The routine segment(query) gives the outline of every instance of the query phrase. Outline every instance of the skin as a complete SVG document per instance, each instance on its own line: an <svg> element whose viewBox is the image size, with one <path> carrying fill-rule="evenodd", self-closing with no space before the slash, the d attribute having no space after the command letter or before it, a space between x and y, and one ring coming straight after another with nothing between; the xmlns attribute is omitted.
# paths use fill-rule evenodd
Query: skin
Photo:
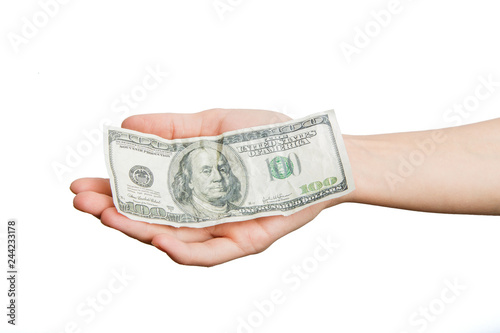
<svg viewBox="0 0 500 333"><path fill-rule="evenodd" d="M229 168L227 160L214 150L212 149L200 149L192 153L191 160L192 172L191 179L189 186L192 190L194 196L207 203L217 206L222 206L227 203L224 199L227 193L227 189L229 174L228 172Z"/></svg>
<svg viewBox="0 0 500 333"><path fill-rule="evenodd" d="M73 181L70 188L75 195L74 202L75 208L95 216L105 225L147 244L152 244L179 264L205 266L211 266L263 251L278 239L313 220L322 210L344 202L364 203L389 207L432 212L448 213L500 215L500 118L480 123L446 129L439 132L427 131L365 136L343 135L357 189L345 196L313 205L287 217L273 216L197 229L184 227L178 228L130 220L116 211L112 200L109 179L95 178L84 178ZM132 116L123 122L122 127L159 136L170 139L217 135L231 130L287 121L291 118L279 113L261 110L236 110L215 109L193 114L156 114ZM403 160L414 161L405 168L401 166Z"/></svg>

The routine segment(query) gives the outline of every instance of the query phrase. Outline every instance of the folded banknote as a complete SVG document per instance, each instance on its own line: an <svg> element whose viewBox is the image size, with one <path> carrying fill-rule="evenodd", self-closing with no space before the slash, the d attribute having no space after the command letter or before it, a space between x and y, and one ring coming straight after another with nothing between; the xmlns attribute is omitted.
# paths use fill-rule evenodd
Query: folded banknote
<svg viewBox="0 0 500 333"><path fill-rule="evenodd" d="M114 204L120 213L134 220L180 227L204 227L229 222L234 222L274 215L289 215L317 203L344 195L354 190L353 178L342 136L333 110L286 122L243 129L224 133L218 136L168 140L157 136L116 127L106 127L105 132L105 156L111 183Z"/></svg>

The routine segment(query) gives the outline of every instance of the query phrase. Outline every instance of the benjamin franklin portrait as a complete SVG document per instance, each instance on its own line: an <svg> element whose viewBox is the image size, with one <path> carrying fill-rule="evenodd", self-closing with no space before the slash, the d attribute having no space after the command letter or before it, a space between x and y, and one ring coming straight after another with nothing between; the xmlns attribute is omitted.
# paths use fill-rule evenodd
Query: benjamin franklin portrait
<svg viewBox="0 0 500 333"><path fill-rule="evenodd" d="M185 212L195 217L202 219L214 219L229 215L231 211L239 208L235 203L241 199L241 182L233 173L229 162L225 155L220 151L208 145L201 144L200 146L190 151L182 157L179 163L179 167L172 184L172 191L175 198Z"/></svg>

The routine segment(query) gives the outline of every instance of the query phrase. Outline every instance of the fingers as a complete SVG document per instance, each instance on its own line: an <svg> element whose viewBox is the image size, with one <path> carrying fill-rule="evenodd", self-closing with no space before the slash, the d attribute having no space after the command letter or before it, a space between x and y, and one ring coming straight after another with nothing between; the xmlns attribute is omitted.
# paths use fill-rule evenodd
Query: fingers
<svg viewBox="0 0 500 333"><path fill-rule="evenodd" d="M202 242L194 242L190 243L184 242L168 234L161 234L154 237L151 243L156 247L167 254L171 259L180 264L202 266L213 266L222 263L250 254L245 252L233 241L229 238L223 237L215 238Z"/></svg>
<svg viewBox="0 0 500 333"><path fill-rule="evenodd" d="M155 234L153 230L151 230L149 223L144 222L134 221L117 212L116 208L113 206L105 210L101 216L101 222L105 225L120 231L130 237L135 238L142 242L149 243Z"/></svg>
<svg viewBox="0 0 500 333"><path fill-rule="evenodd" d="M70 189L73 193L77 194L81 192L92 191L98 193L104 194L110 196L112 195L110 185L109 179L99 178L83 178L75 180L71 185Z"/></svg>
<svg viewBox="0 0 500 333"><path fill-rule="evenodd" d="M192 242L204 241L213 237L207 229L175 228L163 225L134 221L117 212L113 201L109 183L109 179L95 178L83 178L74 181L70 187L71 191L76 194L73 203L75 208L81 211L91 214L96 217L101 219L102 223L107 226L118 230L133 238L149 244L154 236L160 233L169 233L178 237L181 241Z"/></svg>
<svg viewBox="0 0 500 333"><path fill-rule="evenodd" d="M145 243L150 244L154 236L161 234L168 234L179 239L180 241L189 242L199 242L207 240L213 237L206 229L181 228L177 228L169 226L138 221L134 221L119 213L118 213L114 205L105 209L101 216L101 222L107 226L115 229L131 237L139 240Z"/></svg>
<svg viewBox="0 0 500 333"><path fill-rule="evenodd" d="M76 195L73 201L74 207L79 210L93 215L98 218L100 218L103 211L108 208L114 206L112 198L108 195L94 192L90 191L84 191L86 192L81 192Z"/></svg>

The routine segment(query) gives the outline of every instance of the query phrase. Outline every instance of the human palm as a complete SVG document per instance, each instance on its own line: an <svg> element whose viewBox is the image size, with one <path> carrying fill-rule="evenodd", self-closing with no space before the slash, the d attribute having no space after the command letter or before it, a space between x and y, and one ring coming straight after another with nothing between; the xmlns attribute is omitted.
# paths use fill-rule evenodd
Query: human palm
<svg viewBox="0 0 500 333"><path fill-rule="evenodd" d="M132 220L118 213L113 203L109 179L95 178L81 178L71 183L71 191L76 194L74 201L75 208L99 218L103 224L122 232L145 243L153 245L165 253L177 263L189 265L212 266L240 257L261 252L278 239L302 226L316 217L321 210L328 206L331 202L318 203L286 217L280 215L258 218L240 222L226 223L204 228L174 227ZM233 110L215 109L193 114L160 114L138 115L127 118L122 124L124 128L157 135L166 139L174 139L203 136L214 136L225 132L243 128L287 121L291 118L280 113L261 110Z"/></svg>

